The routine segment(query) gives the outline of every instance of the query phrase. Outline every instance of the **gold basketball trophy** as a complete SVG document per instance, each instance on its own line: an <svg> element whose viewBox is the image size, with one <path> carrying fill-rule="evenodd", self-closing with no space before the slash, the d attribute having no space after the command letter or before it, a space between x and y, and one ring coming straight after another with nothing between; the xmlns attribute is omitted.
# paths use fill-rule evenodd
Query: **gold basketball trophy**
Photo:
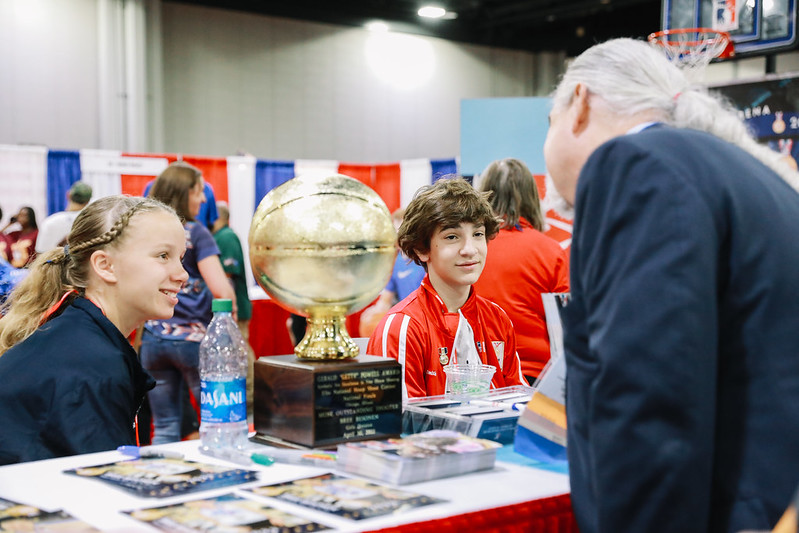
<svg viewBox="0 0 799 533"><path fill-rule="evenodd" d="M359 354L359 349L345 329L345 315L358 311L373 301L389 280L396 255L396 233L385 203L372 189L351 177L336 174L325 176L299 176L270 191L263 199L255 212L249 234L250 261L256 281L278 304L296 314L308 317L307 333L295 349L295 354L259 358L254 365L254 412L255 440L292 447L325 448L344 442L397 436L401 430L401 366L394 359Z"/></svg>

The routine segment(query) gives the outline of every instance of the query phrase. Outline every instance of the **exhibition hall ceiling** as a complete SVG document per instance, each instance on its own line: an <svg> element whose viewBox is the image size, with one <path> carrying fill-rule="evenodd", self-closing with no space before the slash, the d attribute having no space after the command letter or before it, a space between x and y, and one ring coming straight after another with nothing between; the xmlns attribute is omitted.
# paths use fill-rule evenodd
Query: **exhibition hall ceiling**
<svg viewBox="0 0 799 533"><path fill-rule="evenodd" d="M419 18L416 11L425 3L420 0L163 0L169 2L191 4L334 24L360 26L372 21L383 21L396 30L476 44L532 51L566 51L568 55L576 55L593 44L614 37L643 37L661 28L661 0L445 0L429 2L457 14L436 20Z"/></svg>

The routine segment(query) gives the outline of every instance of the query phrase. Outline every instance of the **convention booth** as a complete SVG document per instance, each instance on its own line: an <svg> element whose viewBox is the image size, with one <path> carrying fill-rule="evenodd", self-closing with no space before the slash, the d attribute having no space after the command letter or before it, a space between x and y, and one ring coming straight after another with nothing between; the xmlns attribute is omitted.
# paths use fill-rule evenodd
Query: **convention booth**
<svg viewBox="0 0 799 533"><path fill-rule="evenodd" d="M135 154L93 150L72 151L22 146L0 146L0 186L4 191L3 207L11 212L27 204L43 215L64 209L69 185L80 179L92 185L95 199L112 194L141 195L149 183L172 161L182 160L199 167L216 200L227 201L231 210L231 226L246 246L252 216L263 195L296 175L317 173L349 175L375 189L391 211L407 204L417 189L459 169L456 159L403 161L394 163L358 164L329 161L267 161L245 156L215 157L176 154ZM459 531L477 527L482 531L549 531L556 533L575 531L565 468L539 463L514 453L511 446L505 446L494 469L457 477L415 484L410 488L443 498L448 502L354 524L329 518L327 524L339 531ZM91 466L121 459L119 452L100 453L0 467L1 497L47 510L59 509L103 531L149 531L153 529L130 518L124 511L157 505L163 502L137 498L63 472L68 469ZM254 302L249 339L258 357L293 353L293 345L288 333L289 312L274 302L251 281ZM302 477L317 471L291 465L251 466L260 471L259 480L249 485ZM217 463L225 461L200 455L195 440L167 445L192 460ZM347 328L357 337L359 312L347 317ZM209 495L220 495L240 487L209 491ZM163 503L199 498L195 494Z"/></svg>

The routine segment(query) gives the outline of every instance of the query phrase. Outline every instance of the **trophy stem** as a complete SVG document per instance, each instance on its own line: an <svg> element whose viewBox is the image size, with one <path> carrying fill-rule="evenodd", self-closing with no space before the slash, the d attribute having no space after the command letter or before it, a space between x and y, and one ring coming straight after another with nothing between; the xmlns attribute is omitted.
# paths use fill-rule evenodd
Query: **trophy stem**
<svg viewBox="0 0 799 533"><path fill-rule="evenodd" d="M325 308L313 308L309 310L306 333L302 340L295 348L295 354L299 359L322 360L335 360L356 358L359 354L359 349L348 333L345 326L344 307Z"/></svg>

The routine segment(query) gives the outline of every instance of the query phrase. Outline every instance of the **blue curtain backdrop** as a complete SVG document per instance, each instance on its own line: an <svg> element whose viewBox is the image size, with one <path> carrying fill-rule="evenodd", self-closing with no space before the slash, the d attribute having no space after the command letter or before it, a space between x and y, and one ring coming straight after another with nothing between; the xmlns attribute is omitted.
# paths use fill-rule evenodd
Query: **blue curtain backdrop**
<svg viewBox="0 0 799 533"><path fill-rule="evenodd" d="M265 195L272 189L282 184L291 179L295 176L294 169L294 161L289 161L257 160L255 170L255 204L254 208L256 209Z"/></svg>
<svg viewBox="0 0 799 533"><path fill-rule="evenodd" d="M80 156L79 151L59 150L49 150L47 160L47 203L48 215L65 210L67 203L67 192L73 183L81 179Z"/></svg>
<svg viewBox="0 0 799 533"><path fill-rule="evenodd" d="M432 160L430 161L432 169L432 183L433 183L442 177L449 174L458 174L458 169L457 164L455 159L442 159L438 160Z"/></svg>

